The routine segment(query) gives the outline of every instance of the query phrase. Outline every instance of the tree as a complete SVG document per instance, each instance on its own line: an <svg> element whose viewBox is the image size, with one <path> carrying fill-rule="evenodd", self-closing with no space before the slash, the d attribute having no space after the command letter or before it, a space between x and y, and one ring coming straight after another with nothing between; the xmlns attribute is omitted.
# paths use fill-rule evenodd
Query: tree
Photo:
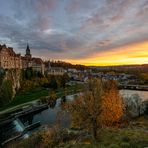
<svg viewBox="0 0 148 148"><path fill-rule="evenodd" d="M145 85L146 84L148 83L148 73L141 73L139 74L140 80L144 81Z"/></svg>
<svg viewBox="0 0 148 148"><path fill-rule="evenodd" d="M1 89L0 92L0 102L1 106L2 106L9 103L11 100L13 96L13 92L12 83L10 80L4 80L2 83Z"/></svg>
<svg viewBox="0 0 148 148"><path fill-rule="evenodd" d="M126 97L124 100L125 107L126 109L126 113L130 115L131 116L140 116L141 115L142 105L142 100L138 94L134 94L129 97Z"/></svg>
<svg viewBox="0 0 148 148"><path fill-rule="evenodd" d="M148 101L144 102L145 104L145 109L144 114L147 115L148 115Z"/></svg>
<svg viewBox="0 0 148 148"><path fill-rule="evenodd" d="M122 115L123 115L123 111L124 107L122 99L119 93L119 91L117 87L117 85L115 81L107 81L106 83L105 81L104 88L104 94L101 104L102 102L101 106L102 110L100 117L100 121L102 126L113 126L117 124L120 120Z"/></svg>
<svg viewBox="0 0 148 148"><path fill-rule="evenodd" d="M80 128L87 129L92 132L93 135L96 140L97 134L97 129L102 126L109 126L116 122L120 120L120 119L123 114L123 105L121 99L117 90L116 84L111 82L107 83L99 79L90 79L89 81L82 95L81 95L72 102L67 105L67 107L69 110L71 114L72 122L72 126L78 127ZM108 122L112 122L109 125Z"/></svg>
<svg viewBox="0 0 148 148"><path fill-rule="evenodd" d="M87 129L92 131L94 138L96 138L97 134L97 129L99 124L98 122L98 118L101 113L101 105L102 97L103 93L102 84L101 80L97 79L91 79L88 84L86 89L82 95L81 95L68 105L68 107L72 115L72 121L74 126Z"/></svg>
<svg viewBox="0 0 148 148"><path fill-rule="evenodd" d="M25 78L27 79L31 79L33 75L33 71L32 68L27 68L25 71Z"/></svg>
<svg viewBox="0 0 148 148"><path fill-rule="evenodd" d="M57 89L58 86L57 83L55 76L51 76L50 81L50 88L55 89Z"/></svg>
<svg viewBox="0 0 148 148"><path fill-rule="evenodd" d="M66 85L66 81L67 83L70 79L67 73L66 73L62 76L61 80L61 84L64 89Z"/></svg>
<svg viewBox="0 0 148 148"><path fill-rule="evenodd" d="M50 93L49 91L50 100L56 101L57 97L57 96L55 92L56 91L51 91Z"/></svg>

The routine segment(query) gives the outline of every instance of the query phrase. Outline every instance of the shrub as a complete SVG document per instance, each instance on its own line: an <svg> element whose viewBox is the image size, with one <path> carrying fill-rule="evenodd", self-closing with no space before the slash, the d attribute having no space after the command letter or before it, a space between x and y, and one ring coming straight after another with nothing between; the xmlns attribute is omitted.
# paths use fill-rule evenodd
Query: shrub
<svg viewBox="0 0 148 148"><path fill-rule="evenodd" d="M125 142L129 142L130 141L129 137L126 136L122 138L122 141Z"/></svg>
<svg viewBox="0 0 148 148"><path fill-rule="evenodd" d="M2 106L9 103L13 97L13 93L12 82L9 80L4 80L2 83L2 85L0 91L0 106Z"/></svg>
<svg viewBox="0 0 148 148"><path fill-rule="evenodd" d="M111 148L121 148L116 144L112 144L108 147Z"/></svg>
<svg viewBox="0 0 148 148"><path fill-rule="evenodd" d="M121 148L130 148L130 144L126 142L120 144Z"/></svg>

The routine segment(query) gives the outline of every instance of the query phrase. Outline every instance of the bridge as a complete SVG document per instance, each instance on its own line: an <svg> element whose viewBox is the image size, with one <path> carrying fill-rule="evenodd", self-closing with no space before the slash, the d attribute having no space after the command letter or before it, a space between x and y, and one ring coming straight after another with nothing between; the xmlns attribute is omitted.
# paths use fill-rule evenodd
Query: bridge
<svg viewBox="0 0 148 148"><path fill-rule="evenodd" d="M120 84L118 85L119 89L124 89L137 90L144 91L148 91L148 85L130 85L124 84Z"/></svg>

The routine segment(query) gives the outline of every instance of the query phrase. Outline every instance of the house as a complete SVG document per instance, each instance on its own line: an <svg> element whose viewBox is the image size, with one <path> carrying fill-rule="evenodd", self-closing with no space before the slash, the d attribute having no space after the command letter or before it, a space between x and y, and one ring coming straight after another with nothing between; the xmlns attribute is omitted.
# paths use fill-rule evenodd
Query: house
<svg viewBox="0 0 148 148"><path fill-rule="evenodd" d="M70 68L66 71L73 73L77 73L78 72L77 69L71 68Z"/></svg>

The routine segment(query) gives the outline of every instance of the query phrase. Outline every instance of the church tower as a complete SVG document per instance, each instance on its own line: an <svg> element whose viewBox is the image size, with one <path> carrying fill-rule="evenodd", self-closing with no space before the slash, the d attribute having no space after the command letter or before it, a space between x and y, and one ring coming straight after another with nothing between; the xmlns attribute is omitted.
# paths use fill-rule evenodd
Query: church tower
<svg viewBox="0 0 148 148"><path fill-rule="evenodd" d="M32 57L31 53L28 42L27 45L25 57L31 58Z"/></svg>

